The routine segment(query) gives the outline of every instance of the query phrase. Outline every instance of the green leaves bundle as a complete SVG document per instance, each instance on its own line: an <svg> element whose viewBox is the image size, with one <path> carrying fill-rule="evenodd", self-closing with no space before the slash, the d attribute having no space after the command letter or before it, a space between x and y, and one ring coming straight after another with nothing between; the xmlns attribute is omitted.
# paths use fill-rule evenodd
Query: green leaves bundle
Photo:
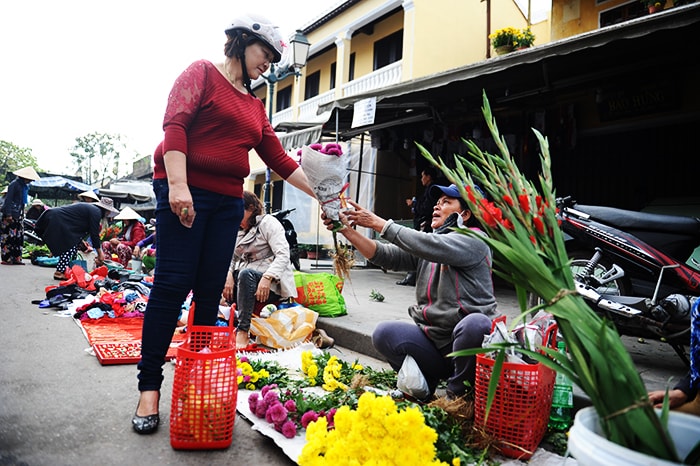
<svg viewBox="0 0 700 466"><path fill-rule="evenodd" d="M455 155L455 169L451 169L441 160L437 160L422 146L418 146L424 157L440 169L451 182L457 185L472 211L490 236L485 239L494 252L494 272L515 285L521 309L525 310L527 293L532 292L539 296L555 319L569 350L569 358L545 347L545 355L530 353L539 361L565 374L589 396L598 414L604 434L611 441L631 449L662 459L678 461L675 449L666 429L666 411L660 420L648 399L645 387L630 356L615 329L597 316L574 290L574 281L556 214L556 203L552 179L548 141L537 131L533 130L540 144L542 172L539 177L539 189L521 173L509 152L504 138L500 135L487 98L484 92L482 112L500 153L496 155L484 152L471 141L464 141L468 147L468 157ZM472 188L477 183L494 201L487 200L479 190ZM460 230L463 234L476 234L465 228Z"/></svg>

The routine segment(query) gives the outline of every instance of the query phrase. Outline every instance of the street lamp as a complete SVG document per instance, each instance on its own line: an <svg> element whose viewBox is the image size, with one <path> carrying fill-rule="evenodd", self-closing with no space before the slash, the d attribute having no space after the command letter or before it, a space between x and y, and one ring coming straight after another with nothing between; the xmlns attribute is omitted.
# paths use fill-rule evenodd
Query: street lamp
<svg viewBox="0 0 700 466"><path fill-rule="evenodd" d="M300 30L297 30L291 40L291 50L292 52L291 63L282 67L276 67L275 64L271 64L268 75L262 77L267 81L268 91L268 117L272 125L273 106L273 102L275 83L286 78L291 75L298 77L301 75L300 71L306 64L310 47L309 41ZM266 213L271 213L271 205L270 200L271 192L271 169L267 166L264 190L264 205Z"/></svg>

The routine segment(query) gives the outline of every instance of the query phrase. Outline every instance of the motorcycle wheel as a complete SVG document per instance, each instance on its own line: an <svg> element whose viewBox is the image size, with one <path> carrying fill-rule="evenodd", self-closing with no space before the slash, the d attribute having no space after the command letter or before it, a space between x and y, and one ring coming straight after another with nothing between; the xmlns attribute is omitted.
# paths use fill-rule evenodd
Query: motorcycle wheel
<svg viewBox="0 0 700 466"><path fill-rule="evenodd" d="M299 253L298 249L294 248L294 249L290 250L290 260L294 268L298 271L300 271L301 267Z"/></svg>
<svg viewBox="0 0 700 466"><path fill-rule="evenodd" d="M626 277L614 280L596 289L598 293L607 295L620 296L628 295L631 287ZM572 273L575 275L583 270L588 263L593 254L588 251L574 251L569 253L569 257L571 260ZM612 263L603 258L595 267L592 275L595 277L600 277L612 267ZM528 293L527 300L528 310L542 303L542 299L538 296L532 293Z"/></svg>

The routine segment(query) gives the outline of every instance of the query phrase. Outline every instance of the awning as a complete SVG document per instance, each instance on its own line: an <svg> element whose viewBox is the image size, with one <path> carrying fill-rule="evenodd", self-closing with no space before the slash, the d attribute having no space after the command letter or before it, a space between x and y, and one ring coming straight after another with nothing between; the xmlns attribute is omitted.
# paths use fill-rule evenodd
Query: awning
<svg viewBox="0 0 700 466"><path fill-rule="evenodd" d="M304 145L314 144L320 140L322 131L323 125L317 125L312 127L283 134L277 134L285 150L290 150L302 147Z"/></svg>
<svg viewBox="0 0 700 466"><path fill-rule="evenodd" d="M29 192L32 196L50 199L75 199L76 195L82 192L93 190L91 186L81 182L60 176L41 177L39 180L32 181L29 185Z"/></svg>
<svg viewBox="0 0 700 466"><path fill-rule="evenodd" d="M700 5L692 4L674 8L531 48L492 58L454 69L356 95L342 98L320 106L317 113L332 112L324 126L325 132L334 132L337 117L340 137L345 138L357 133L405 123L405 118L414 118L419 113L426 113L425 108L431 108L436 118L444 119L446 114L463 115L480 109L482 90L487 90L492 106L521 99L536 98L593 82L609 83L611 78L630 71L630 66L646 66L652 60L660 70L668 63L678 59L678 55L667 51L677 49L680 43L690 43L697 34L697 27L700 22ZM377 99L375 123L365 127L351 128L353 105L357 102L372 97Z"/></svg>

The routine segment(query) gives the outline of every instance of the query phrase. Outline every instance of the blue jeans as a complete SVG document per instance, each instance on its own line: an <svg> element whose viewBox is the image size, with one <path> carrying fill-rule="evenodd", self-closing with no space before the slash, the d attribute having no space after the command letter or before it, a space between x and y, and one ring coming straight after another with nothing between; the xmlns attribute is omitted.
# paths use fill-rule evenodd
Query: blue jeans
<svg viewBox="0 0 700 466"><path fill-rule="evenodd" d="M432 394L441 380L447 379L447 390L458 396L464 395L467 387L466 383L473 387L475 380L476 356L452 358L445 356L454 351L482 346L484 336L491 332L491 319L484 314L472 313L464 317L453 329L453 344L440 351L418 326L411 322L380 322L371 336L373 345L387 360L393 369L397 371L401 368L406 354L410 354L414 358L427 382Z"/></svg>
<svg viewBox="0 0 700 466"><path fill-rule="evenodd" d="M156 216L156 261L153 285L145 312L142 336L141 360L138 365L138 387L140 391L159 390L163 380L162 367L174 333L183 302L191 290L195 305L194 324L212 326L216 323L219 302L232 256L238 229L243 216L244 207L242 198L235 198L190 186L196 217L191 228L184 227L170 209L167 179L153 181L157 201Z"/></svg>

